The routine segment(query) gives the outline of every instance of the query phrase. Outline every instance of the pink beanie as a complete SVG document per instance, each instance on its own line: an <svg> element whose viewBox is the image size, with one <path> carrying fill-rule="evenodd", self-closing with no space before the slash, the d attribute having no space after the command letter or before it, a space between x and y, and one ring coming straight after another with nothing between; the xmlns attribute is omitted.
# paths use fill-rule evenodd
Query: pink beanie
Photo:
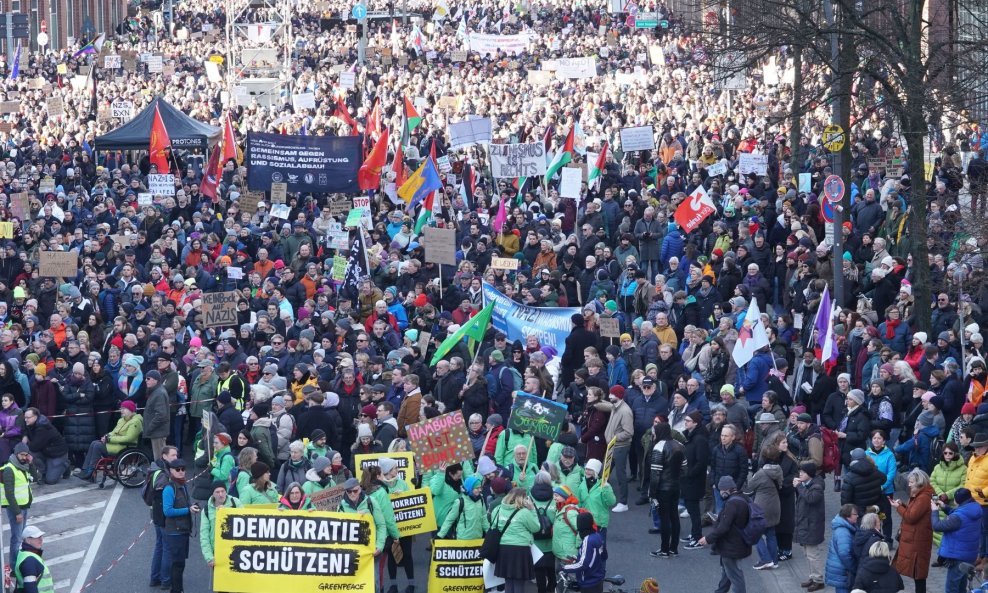
<svg viewBox="0 0 988 593"><path fill-rule="evenodd" d="M202 339L197 336L190 339L190 346L193 347L201 347L202 345Z"/></svg>

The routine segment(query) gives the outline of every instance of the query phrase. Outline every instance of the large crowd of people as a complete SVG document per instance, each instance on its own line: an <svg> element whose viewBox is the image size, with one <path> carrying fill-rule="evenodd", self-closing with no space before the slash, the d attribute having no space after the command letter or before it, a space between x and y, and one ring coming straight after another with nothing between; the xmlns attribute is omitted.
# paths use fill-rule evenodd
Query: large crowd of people
<svg viewBox="0 0 988 593"><path fill-rule="evenodd" d="M211 80L203 62L226 53L224 2L180 3L167 33L143 10L110 32L100 54L67 50L31 54L15 76L7 64L0 91L20 108L2 116L0 219L14 223L0 253L0 459L4 459L2 499L11 528L10 559L28 592L43 590L42 532L27 521L31 485L96 479L98 460L147 443L156 462L149 497L157 540L149 583L181 593L194 515L200 514L200 559L213 567L216 508L265 504L308 510L311 495L333 485L346 487L339 511L374 516L379 591L415 593L415 564L429 542L399 535L387 495L420 485L431 489L441 538L478 539L491 527L504 530L495 566L507 592L554 590L558 570L575 573L583 591L601 591L611 513L643 513L659 559L712 548L724 569L717 593L744 593L744 563L769 571L788 561L806 562L804 589L895 593L907 576L922 593L931 570L947 568L947 593L965 592L970 569L988 556L988 401L983 327L988 321L982 238L965 223L983 215L988 166L976 125L954 127L930 173L891 164L904 153L889 113L853 103L851 195L839 258L828 241L821 189L833 161L820 139L830 117L824 104L807 113L798 147L788 144L786 51L775 56L780 82L752 69L746 91L720 91L712 67L714 50L663 6L665 28L637 30L623 17L591 6L538 0L509 6L485 1L438 19L433 3L408 2L425 20L371 19L366 63L361 65L345 2L298 2L293 15L293 58L274 106L235 100L226 76ZM288 194L289 218L272 217L270 200L245 211L246 167L238 158L224 162L215 199L201 193L206 157L175 150L176 192L138 206L154 168L145 152L93 152L96 137L123 122L101 115L122 99L140 109L157 95L197 120L223 127L228 117L241 144L247 131L324 135L390 133L392 146L380 185L372 194L367 273L350 286L333 279L332 223L343 222L334 204L353 196ZM582 183L579 199L560 197L558 176L544 182L491 178L482 146L452 151L447 126L469 114L492 119L494 143L544 142L551 159L574 131L574 164L590 169L590 155L610 147L599 180ZM484 307L483 282L523 305L578 308L562 354L533 335L510 336L490 326L480 344L458 344L433 366L435 349ZM355 477L356 454L409 451L407 426L459 409L467 422L475 457L403 480L389 457ZM398 142L410 171L431 154L450 159L429 225L456 229L456 266L429 262L419 239L419 207L409 208L389 192ZM507 427L517 391L557 400L567 406L567 422L556 442L540 442ZM836 269L844 275L832 329L838 356L825 364L813 347L812 324ZM929 261L913 261L909 199L915 182L929 185ZM530 35L525 52L457 56L470 33ZM526 75L556 58L596 56L596 75L579 81ZM687 234L672 216L680 203L702 185L717 210ZM236 325L207 328L202 295L238 290ZM929 267L933 294L932 331L923 333L911 293L915 266ZM171 74L151 74L141 60L107 71L99 61L108 53L161 54ZM39 261L46 250L78 254L75 277L41 277ZM770 343L739 368L731 354L750 329L762 323ZM621 128L653 125L656 150L623 151ZM840 511L827 528L824 501L829 489L840 491ZM741 173L741 156L767 155L765 171ZM334 66L356 69L356 88L343 90ZM314 92L315 109L293 109L290 94ZM411 127L402 115L406 98L417 105L423 121ZM617 319L620 338L601 337L601 319ZM493 269L492 257L516 258L517 270ZM47 114L48 97L63 99L64 115ZM824 72L810 66L808 84L824 84ZM94 113L89 65L98 79ZM762 318L744 319L754 300ZM544 553L533 565L529 545Z"/></svg>

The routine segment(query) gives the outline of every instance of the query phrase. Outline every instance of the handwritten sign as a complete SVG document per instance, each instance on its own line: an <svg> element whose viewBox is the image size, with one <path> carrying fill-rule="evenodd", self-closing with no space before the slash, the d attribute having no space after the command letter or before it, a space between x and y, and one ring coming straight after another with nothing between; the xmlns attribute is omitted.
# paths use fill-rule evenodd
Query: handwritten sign
<svg viewBox="0 0 988 593"><path fill-rule="evenodd" d="M345 489L343 485L335 485L323 489L317 492L312 493L309 498L314 508L320 511L328 511L332 512L337 510L342 500L345 493Z"/></svg>
<svg viewBox="0 0 988 593"><path fill-rule="evenodd" d="M422 238L422 243L425 249L425 261L440 264L456 265L456 233L455 229L447 229L428 226L424 228L424 234Z"/></svg>
<svg viewBox="0 0 988 593"><path fill-rule="evenodd" d="M104 69L116 69L121 68L122 60L120 55L108 55L104 57Z"/></svg>
<svg viewBox="0 0 988 593"><path fill-rule="evenodd" d="M457 463L473 459L473 449L461 411L455 411L406 427L410 445L422 470L428 470L444 464Z"/></svg>
<svg viewBox="0 0 988 593"><path fill-rule="evenodd" d="M74 278L78 271L78 257L75 252L43 251L40 254L40 276L45 277Z"/></svg>
<svg viewBox="0 0 988 593"><path fill-rule="evenodd" d="M151 194L163 196L171 196L175 195L174 176L171 174L150 174L147 176L148 182L148 187Z"/></svg>
<svg viewBox="0 0 988 593"><path fill-rule="evenodd" d="M565 406L553 401L520 391L516 393L508 424L509 429L525 434L529 434L541 439L554 440L558 437L562 427L566 421L567 410Z"/></svg>
<svg viewBox="0 0 988 593"><path fill-rule="evenodd" d="M271 187L271 202L274 204L284 204L287 200L287 183L283 182L274 182Z"/></svg>
<svg viewBox="0 0 988 593"><path fill-rule="evenodd" d="M237 325L238 321L237 304L239 291L223 291L225 292L205 293L202 297L202 310L205 327L220 327Z"/></svg>
<svg viewBox="0 0 988 593"><path fill-rule="evenodd" d="M12 222L0 222L0 238L9 239L14 238L14 227Z"/></svg>
<svg viewBox="0 0 988 593"><path fill-rule="evenodd" d="M742 175L746 175L752 173L759 175L766 175L768 168L768 156L749 153L741 153L739 157L739 171Z"/></svg>
<svg viewBox="0 0 988 593"><path fill-rule="evenodd" d="M54 118L63 116L65 112L64 107L64 101L59 97L49 97L46 102L46 108L49 116Z"/></svg>
<svg viewBox="0 0 988 593"><path fill-rule="evenodd" d="M608 338L616 338L620 337L620 324L617 318L610 317L598 317L598 323L601 336Z"/></svg>
<svg viewBox="0 0 988 593"><path fill-rule="evenodd" d="M512 257L508 258L502 257L492 257L491 266L493 269L516 270L520 267L520 261L517 259Z"/></svg>
<svg viewBox="0 0 988 593"><path fill-rule="evenodd" d="M348 261L347 258L336 254L333 259L332 278L338 281L343 281L345 278L347 265Z"/></svg>

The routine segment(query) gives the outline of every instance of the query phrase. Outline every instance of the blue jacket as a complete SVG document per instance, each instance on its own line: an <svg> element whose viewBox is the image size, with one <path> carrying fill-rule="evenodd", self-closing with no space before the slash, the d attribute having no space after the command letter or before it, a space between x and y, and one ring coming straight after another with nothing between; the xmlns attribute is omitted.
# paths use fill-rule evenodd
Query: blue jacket
<svg viewBox="0 0 988 593"><path fill-rule="evenodd" d="M660 260L663 268L667 268L671 257L682 257L684 249L684 238L677 226L675 229L675 223L670 223L670 228L662 242L660 252Z"/></svg>
<svg viewBox="0 0 988 593"><path fill-rule="evenodd" d="M936 425L925 428L916 433L909 439L895 448L895 453L909 453L908 463L911 467L921 469L928 473L931 471L931 446L933 441L939 436L940 432Z"/></svg>
<svg viewBox="0 0 988 593"><path fill-rule="evenodd" d="M944 533L939 550L939 555L944 558L965 562L973 563L977 560L979 539L981 532L982 509L975 501L971 500L954 509L945 517L938 511L931 514L931 520L933 531Z"/></svg>
<svg viewBox="0 0 988 593"><path fill-rule="evenodd" d="M400 331L404 331L408 326L409 323L406 310L402 304L396 300L388 307L388 312L394 315L398 323L398 327Z"/></svg>
<svg viewBox="0 0 988 593"><path fill-rule="evenodd" d="M610 388L617 385L627 388L629 384L629 376L627 364L623 358L619 357L612 362L608 363L608 380Z"/></svg>
<svg viewBox="0 0 988 593"><path fill-rule="evenodd" d="M768 389L768 372L774 367L771 355L766 352L761 352L756 354L748 363L738 370L738 384L745 389L744 396L749 403L760 403L763 395Z"/></svg>
<svg viewBox="0 0 988 593"><path fill-rule="evenodd" d="M607 555L604 549L603 540L598 532L593 532L584 538L581 544L578 557L574 563L563 566L563 571L576 573L579 586L583 588L589 588L602 582L606 575L606 559Z"/></svg>
<svg viewBox="0 0 988 593"><path fill-rule="evenodd" d="M853 580L857 567L858 559L853 556L853 541L857 528L839 515L833 518L831 525L832 531L825 567L825 583L838 589L848 590L852 588Z"/></svg>
<svg viewBox="0 0 988 593"><path fill-rule="evenodd" d="M878 470L885 474L886 478L882 488L883 493L887 495L893 495L895 490L894 481L897 469L896 459L894 453L886 445L880 453L875 453L871 447L866 450L866 454L874 461Z"/></svg>
<svg viewBox="0 0 988 593"><path fill-rule="evenodd" d="M909 332L909 328L908 324L904 322L899 324L896 328L891 339L886 337L886 323L884 322L878 325L879 336L883 344L903 355L907 354L910 343Z"/></svg>

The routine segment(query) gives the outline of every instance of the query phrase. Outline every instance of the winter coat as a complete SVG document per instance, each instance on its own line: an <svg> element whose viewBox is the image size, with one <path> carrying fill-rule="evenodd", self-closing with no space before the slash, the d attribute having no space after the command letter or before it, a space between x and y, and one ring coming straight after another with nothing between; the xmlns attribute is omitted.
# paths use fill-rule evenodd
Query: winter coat
<svg viewBox="0 0 988 593"><path fill-rule="evenodd" d="M295 482L301 484L305 484L306 480L306 474L311 467L310 461L303 456L298 462L294 461L290 459L282 464L279 470L276 482L276 487L279 492L286 492L289 485Z"/></svg>
<svg viewBox="0 0 988 593"><path fill-rule="evenodd" d="M680 481L680 488L681 496L686 500L701 500L707 495L706 478L710 456L710 450L708 442L708 434L706 428L701 425L686 433L685 457L686 467Z"/></svg>
<svg viewBox="0 0 988 593"><path fill-rule="evenodd" d="M940 434L940 430L935 424L922 429L904 442L895 448L896 454L908 454L908 463L910 467L922 469L925 472L929 472L931 463L931 448L934 440L938 438Z"/></svg>
<svg viewBox="0 0 988 593"><path fill-rule="evenodd" d="M866 454L874 461L878 470L885 474L886 479L883 485L883 493L886 495L893 495L895 490L894 481L897 470L897 466L895 454L886 445L881 451L876 453L871 446L866 450Z"/></svg>
<svg viewBox="0 0 988 593"><path fill-rule="evenodd" d="M556 513L553 524L552 553L558 560L576 559L582 541L577 529L578 508L571 504L565 506Z"/></svg>
<svg viewBox="0 0 988 593"><path fill-rule="evenodd" d="M496 440L495 454L493 460L497 466L508 467L513 463L515 448L519 445L523 445L527 449L532 441L530 436L516 431L506 427L498 436Z"/></svg>
<svg viewBox="0 0 988 593"><path fill-rule="evenodd" d="M796 522L793 539L797 543L804 545L819 545L824 541L825 529L825 510L824 506L825 494L825 484L823 476L817 475L807 482L800 484L796 489Z"/></svg>
<svg viewBox="0 0 988 593"><path fill-rule="evenodd" d="M143 430L143 417L139 414L134 414L128 418L121 417L117 422L115 427L106 435L106 449L109 454L115 455L127 448L137 446L140 440Z"/></svg>
<svg viewBox="0 0 988 593"><path fill-rule="evenodd" d="M66 455L69 450L63 437L47 418L41 415L32 426L22 426L22 431L28 439L28 446L33 454L41 453L46 458L57 458Z"/></svg>
<svg viewBox="0 0 988 593"><path fill-rule="evenodd" d="M530 546L534 541L533 535L540 530L540 524L535 511L527 508L517 509L513 506L503 503L492 511L490 522L492 527L503 531L500 542L502 546ZM508 523L514 513L514 518Z"/></svg>
<svg viewBox="0 0 988 593"><path fill-rule="evenodd" d="M270 430L272 422L268 416L255 420L250 430L250 436L256 444L258 455L258 460L268 464L269 467L275 467L276 461L275 452L277 449L277 443L272 443L272 436Z"/></svg>
<svg viewBox="0 0 988 593"><path fill-rule="evenodd" d="M169 433L169 424L170 420L168 404L169 400L167 392L162 385L157 385L150 393L147 399L147 403L144 414L144 437L150 439L167 437Z"/></svg>
<svg viewBox="0 0 988 593"><path fill-rule="evenodd" d="M883 489L886 480L884 474L880 471L868 460L863 459L853 462L850 466L849 471L844 474L841 483L841 505L852 503L858 507L859 512L863 516L866 506L877 505L884 496Z"/></svg>
<svg viewBox="0 0 988 593"><path fill-rule="evenodd" d="M380 482L375 483L368 488L368 493L376 508L380 509L381 514L384 520L388 536L394 540L400 539L400 534L397 525L389 495L391 490L396 493L408 490L407 485L399 478L391 488Z"/></svg>
<svg viewBox="0 0 988 593"><path fill-rule="evenodd" d="M450 511L454 502L457 500L460 494L460 488L452 486L447 480L446 472L437 470L433 472L431 476L423 475L422 480L423 485L427 484L432 494L436 517L445 517ZM466 470L463 475L467 475Z"/></svg>
<svg viewBox="0 0 988 593"><path fill-rule="evenodd" d="M930 477L930 481L936 495L946 494L950 502L953 502L956 490L964 485L967 475L967 467L962 458L958 456L949 462L943 460L935 466Z"/></svg>
<svg viewBox="0 0 988 593"><path fill-rule="evenodd" d="M779 465L771 464L766 464L753 475L747 483L745 489L748 496L754 498L754 502L762 508L767 527L774 527L780 522L781 508L779 492L782 485L782 470Z"/></svg>
<svg viewBox="0 0 988 593"><path fill-rule="evenodd" d="M327 436L327 444L334 450L340 450L343 427L342 418L337 408L329 408L319 405L310 405L299 415L297 425L297 438L311 438L313 432L317 429L323 430Z"/></svg>
<svg viewBox="0 0 988 593"><path fill-rule="evenodd" d="M601 483L598 478L591 486L586 480L581 485L577 497L585 508L590 511L593 516L595 522L599 527L604 528L608 527L611 509L615 504L617 500L612 486L608 483Z"/></svg>
<svg viewBox="0 0 988 593"><path fill-rule="evenodd" d="M584 415L581 420L582 431L580 441L586 446L585 458L603 461L606 452L607 442L605 439L605 430L609 420L610 412L604 411L599 409L594 406L590 406L585 410Z"/></svg>
<svg viewBox="0 0 988 593"><path fill-rule="evenodd" d="M970 563L974 563L977 558L981 530L982 508L972 500L952 510L946 515L939 511L932 514L931 518L933 531L943 534L942 541L939 550L939 555L944 558Z"/></svg>
<svg viewBox="0 0 988 593"><path fill-rule="evenodd" d="M231 404L218 409L217 414L217 419L223 426L228 434L234 437L245 427L242 413L235 406Z"/></svg>
<svg viewBox="0 0 988 593"><path fill-rule="evenodd" d="M741 445L736 442L726 449L720 443L711 451L710 466L710 482L716 485L720 478L726 475L733 478L738 489L742 491L747 480L748 468L747 454Z"/></svg>
<svg viewBox="0 0 988 593"><path fill-rule="evenodd" d="M236 459L230 450L229 445L214 452L214 457L210 462L210 474L213 481L221 481L227 484L227 489L230 490L230 474L236 463Z"/></svg>
<svg viewBox="0 0 988 593"><path fill-rule="evenodd" d="M853 578L857 568L857 560L853 553L853 541L857 528L838 514L831 520L831 537L825 567L825 583L838 589L850 590L853 582Z"/></svg>
<svg viewBox="0 0 988 593"><path fill-rule="evenodd" d="M467 494L461 493L459 501L453 504L445 517L437 534L439 538L448 538L453 534L457 540L479 539L483 537L490 525L485 501L482 495L476 500Z"/></svg>
<svg viewBox="0 0 988 593"><path fill-rule="evenodd" d="M748 504L743 495L736 493L727 498L714 526L711 531L706 534L706 540L711 546L713 550L725 558L740 559L746 558L751 555L751 546L745 543L740 532L749 522L749 511Z"/></svg>
<svg viewBox="0 0 988 593"><path fill-rule="evenodd" d="M859 589L869 593L897 593L904 589L904 584L901 576L891 566L888 559L883 557L871 557L866 554L860 562L854 581L853 589Z"/></svg>
<svg viewBox="0 0 988 593"><path fill-rule="evenodd" d="M661 493L673 493L678 500L680 489L680 479L685 463L685 447L677 441L671 438L657 442L651 450L650 457L649 498L658 499Z"/></svg>
<svg viewBox="0 0 988 593"><path fill-rule="evenodd" d="M73 384L75 379L71 376L62 389L61 398L65 411L66 416L63 427L63 435L70 451L77 452L87 451L91 442L97 439L95 420L93 414L93 403L95 392L95 388L91 381L84 379L78 384Z"/></svg>
<svg viewBox="0 0 988 593"><path fill-rule="evenodd" d="M932 487L926 486L914 495L910 495L909 502L894 508L901 515L899 544L892 564L900 574L915 579L926 579L929 573L933 535L931 519L931 501L934 494Z"/></svg>
<svg viewBox="0 0 988 593"><path fill-rule="evenodd" d="M489 405L490 400L488 395L486 378L480 376L472 385L468 386L463 395L462 404L462 408L463 417L467 419L474 413L480 414L485 422L489 412Z"/></svg>
<svg viewBox="0 0 988 593"><path fill-rule="evenodd" d="M555 523L556 519L557 509L553 497L552 485L547 484L534 484L529 490L530 497L534 504L536 515L540 516L544 515L550 523ZM552 536L547 538L535 539L534 542L537 548L544 553L552 553Z"/></svg>
<svg viewBox="0 0 988 593"><path fill-rule="evenodd" d="M345 495L339 506L339 512L347 514L370 515L375 525L375 550L383 550L387 539L387 529L383 515L378 505L374 503L368 495L362 492L357 501L351 501L349 497Z"/></svg>
<svg viewBox="0 0 988 593"><path fill-rule="evenodd" d="M243 506L247 506L265 504L278 504L280 496L274 484L269 481L263 492L258 489L254 482L252 482L241 488L238 488L239 499Z"/></svg>
<svg viewBox="0 0 988 593"><path fill-rule="evenodd" d="M871 428L870 417L865 406L857 406L854 410L849 412L846 417L846 423L841 431L848 436L840 441L841 447L841 461L844 466L850 465L850 454L853 449L858 448L867 449L870 441L870 432Z"/></svg>
<svg viewBox="0 0 988 593"><path fill-rule="evenodd" d="M203 511L199 537L200 541L202 554L205 562L214 561L214 539L217 510L212 496L210 496ZM227 496L225 503L219 508L238 508L242 506L237 497Z"/></svg>
<svg viewBox="0 0 988 593"><path fill-rule="evenodd" d="M0 409L0 433L5 438L19 440L22 435L20 427L18 425L18 420L24 411L14 402L9 409Z"/></svg>

